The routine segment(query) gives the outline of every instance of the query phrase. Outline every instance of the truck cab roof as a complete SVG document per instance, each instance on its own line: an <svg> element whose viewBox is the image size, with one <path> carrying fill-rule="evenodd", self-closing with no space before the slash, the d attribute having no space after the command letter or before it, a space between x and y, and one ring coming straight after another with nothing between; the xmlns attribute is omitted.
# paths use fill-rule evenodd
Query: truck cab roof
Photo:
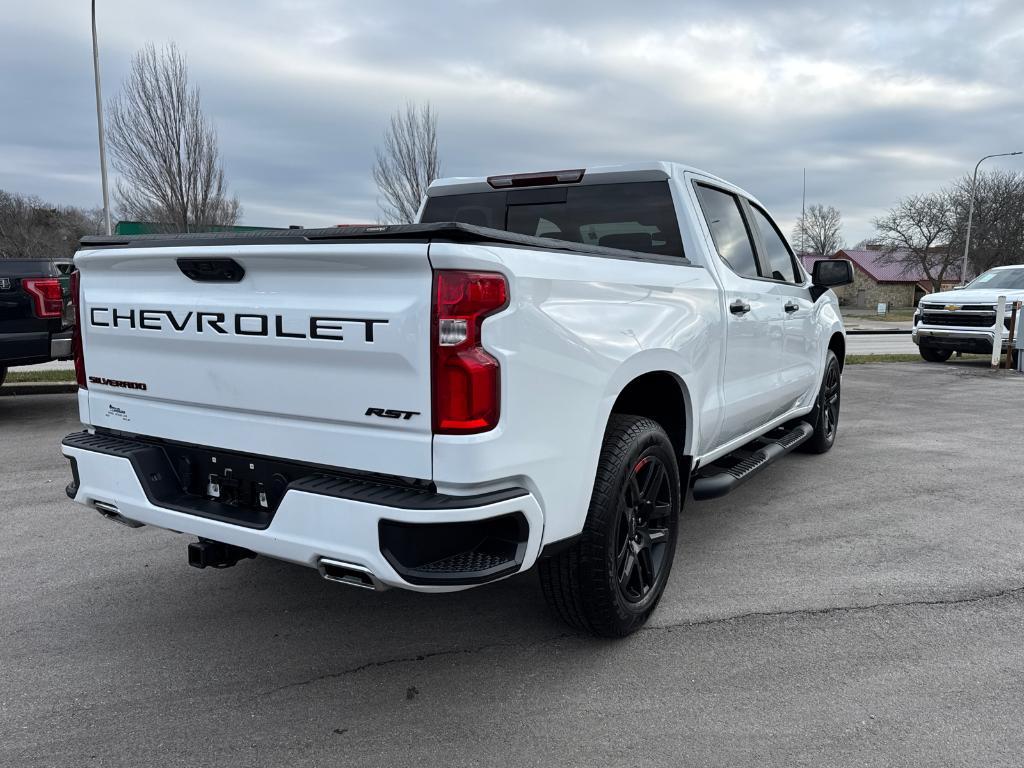
<svg viewBox="0 0 1024 768"><path fill-rule="evenodd" d="M430 184L427 191L428 197L491 191L518 186L536 186L584 185L668 180L688 172L702 176L723 186L750 197L748 193L715 175L694 167L670 161L642 161L577 169L514 173L483 177L452 177L437 179ZM525 183L515 183L522 179Z"/></svg>

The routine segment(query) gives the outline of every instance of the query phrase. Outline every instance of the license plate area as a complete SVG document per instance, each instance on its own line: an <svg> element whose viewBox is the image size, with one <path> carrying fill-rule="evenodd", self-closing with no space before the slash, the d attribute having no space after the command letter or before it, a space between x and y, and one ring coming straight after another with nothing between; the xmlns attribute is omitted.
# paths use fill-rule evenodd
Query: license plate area
<svg viewBox="0 0 1024 768"><path fill-rule="evenodd" d="M185 449L175 446L167 446L165 450L179 480L182 490L187 494L248 510L272 513L277 507L291 481L301 475L294 474L283 464L234 454Z"/></svg>
<svg viewBox="0 0 1024 768"><path fill-rule="evenodd" d="M183 513L257 529L265 529L270 525L279 505L291 487L304 492L377 503L384 499L393 502L398 495L415 506L439 497L430 481L363 473L171 442L161 439L98 428L95 433L81 432L70 435L62 442L65 446L115 456L129 461L147 498L153 505Z"/></svg>
<svg viewBox="0 0 1024 768"><path fill-rule="evenodd" d="M311 468L305 465L275 459L168 442L159 445L183 497L193 500L197 510L215 507L243 524L256 527L267 527L291 483L310 474Z"/></svg>

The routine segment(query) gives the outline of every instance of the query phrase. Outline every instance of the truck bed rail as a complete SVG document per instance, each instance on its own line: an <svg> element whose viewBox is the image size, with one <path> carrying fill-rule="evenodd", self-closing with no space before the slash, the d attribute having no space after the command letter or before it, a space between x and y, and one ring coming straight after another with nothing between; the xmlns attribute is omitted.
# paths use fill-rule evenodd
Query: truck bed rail
<svg viewBox="0 0 1024 768"><path fill-rule="evenodd" d="M234 232L143 234L139 235L85 236L80 241L82 249L231 246L366 242L424 242L439 241L478 244L512 245L527 248L572 252L602 257L661 262L693 266L684 255L669 256L612 248L545 237L532 236L456 222L421 224L348 226L342 227Z"/></svg>

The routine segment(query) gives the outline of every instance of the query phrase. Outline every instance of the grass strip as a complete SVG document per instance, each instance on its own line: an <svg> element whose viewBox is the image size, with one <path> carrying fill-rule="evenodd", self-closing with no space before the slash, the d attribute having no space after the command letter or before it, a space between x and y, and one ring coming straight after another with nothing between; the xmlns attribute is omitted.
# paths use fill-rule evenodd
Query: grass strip
<svg viewBox="0 0 1024 768"><path fill-rule="evenodd" d="M43 382L47 383L58 382L75 382L75 370L41 370L39 371L9 371L3 383L11 384Z"/></svg>

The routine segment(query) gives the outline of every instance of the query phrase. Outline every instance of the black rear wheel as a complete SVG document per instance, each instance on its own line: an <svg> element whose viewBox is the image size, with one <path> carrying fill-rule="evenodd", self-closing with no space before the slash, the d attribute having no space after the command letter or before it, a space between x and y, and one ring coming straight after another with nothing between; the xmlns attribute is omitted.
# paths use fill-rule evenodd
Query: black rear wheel
<svg viewBox="0 0 1024 768"><path fill-rule="evenodd" d="M923 344L919 346L919 352L921 356L925 361L939 363L947 361L952 354L952 350L941 349L934 347L927 346Z"/></svg>
<svg viewBox="0 0 1024 768"><path fill-rule="evenodd" d="M614 414L606 430L589 511L581 536L572 547L539 562L541 586L548 604L569 624L587 632L606 637L624 637L642 626L655 608L667 583L675 552L681 489L678 466L673 446L663 429L649 418Z"/></svg>

